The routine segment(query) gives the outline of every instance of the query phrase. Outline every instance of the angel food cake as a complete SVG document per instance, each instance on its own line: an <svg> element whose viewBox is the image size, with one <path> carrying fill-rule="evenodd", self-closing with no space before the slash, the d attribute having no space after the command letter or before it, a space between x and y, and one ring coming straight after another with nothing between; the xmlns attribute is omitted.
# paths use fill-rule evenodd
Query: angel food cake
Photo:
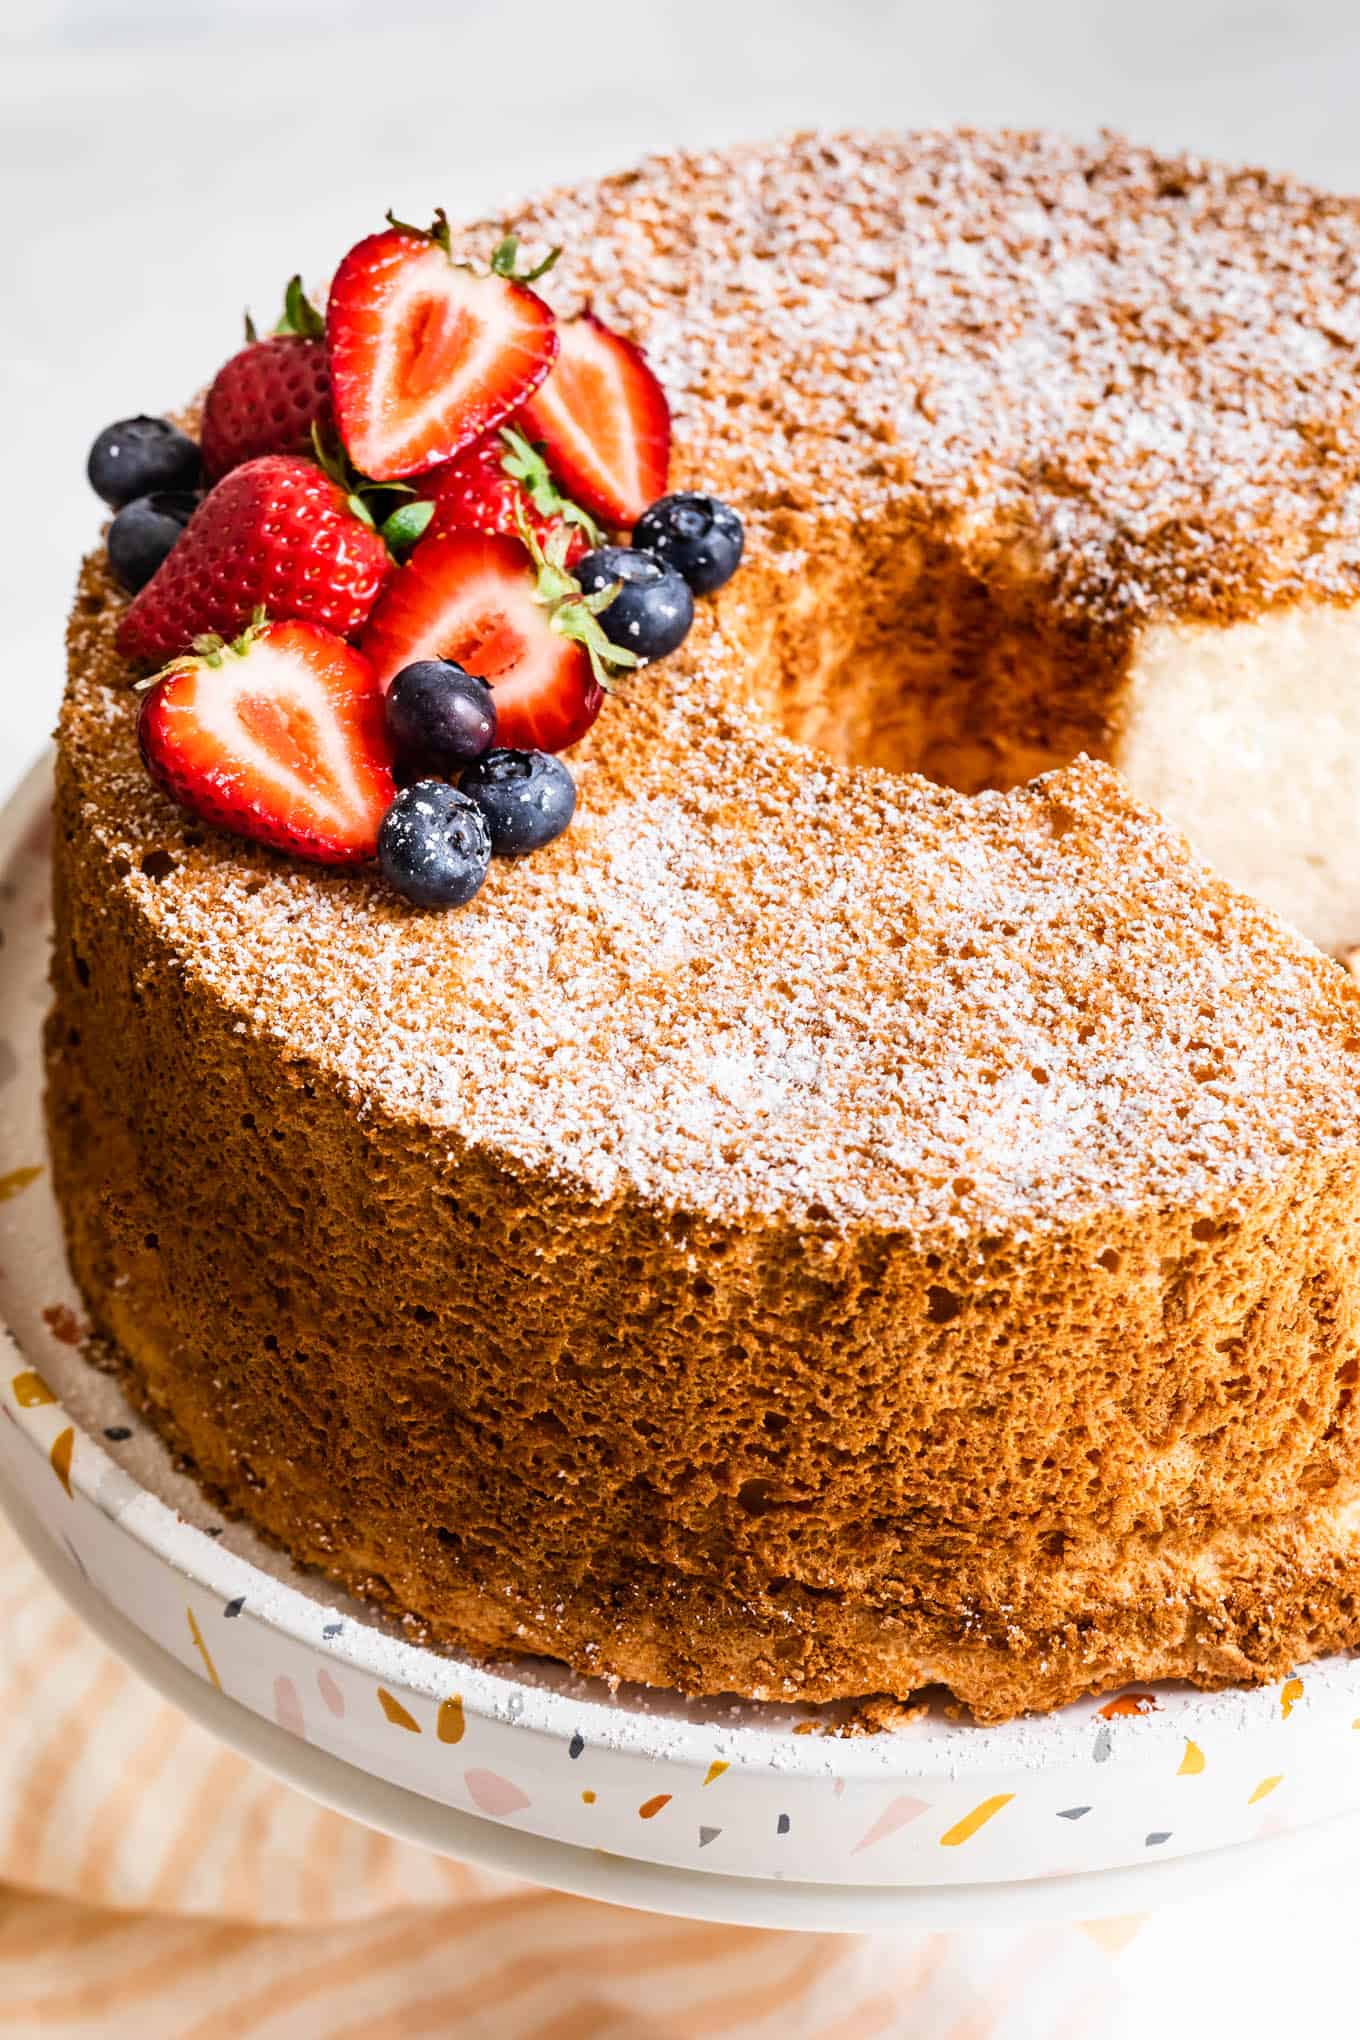
<svg viewBox="0 0 1360 2040"><path fill-rule="evenodd" d="M1352 206L1263 173L1033 135L826 136L648 163L489 225L386 228L344 257L323 315L293 286L284 330L232 357L191 427L127 420L97 441L90 474L118 515L79 583L59 744L49 1111L56 1183L89 1313L153 1421L229 1509L434 1641L706 1693L819 1700L940 1688L988 1720L1136 1680L1255 1681L1360 1640L1360 992L1328 954L1360 939L1360 868L1348 840L1360 790L1359 220Z"/></svg>

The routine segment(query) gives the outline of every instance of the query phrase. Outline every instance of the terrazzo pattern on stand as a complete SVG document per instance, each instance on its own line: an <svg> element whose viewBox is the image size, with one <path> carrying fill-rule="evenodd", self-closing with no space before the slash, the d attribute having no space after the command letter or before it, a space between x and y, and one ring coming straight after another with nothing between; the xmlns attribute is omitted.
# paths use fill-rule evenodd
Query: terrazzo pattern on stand
<svg viewBox="0 0 1360 2040"><path fill-rule="evenodd" d="M165 1560L99 1508L99 1443L78 1431L39 1369L15 1365L4 1384L8 1412L34 1489L32 1467L69 1440L62 1493L79 1513L72 1553L145 1629L208 1682L293 1735L353 1762L357 1742L368 1768L449 1803L556 1838L583 1840L643 1858L741 1873L880 1883L927 1881L931 1855L966 1856L981 1878L1062 1874L1260 1836L1262 1802L1270 1801L1270 1833L1287 1832L1298 1818L1331 1810L1340 1773L1360 1804L1360 1761L1318 1760L1322 1743L1351 1739L1360 1720L1360 1675L1346 1666L1316 1668L1329 1705L1313 1705L1312 1675L1230 1698L1140 1689L1067 1710L1058 1725L1067 1733L1089 1723L1084 1760L1047 1766L1035 1723L988 1731L951 1728L944 1739L880 1735L869 1742L900 1745L900 1774L872 1781L836 1766L848 1745L825 1743L827 1768L796 1773L769 1757L788 1754L773 1737L764 1764L733 1755L668 1753L663 1728L650 1758L623 1751L564 1718L555 1737L482 1711L448 1661L417 1652L445 1689L426 1691L346 1662L341 1683L333 1653L341 1635L362 1636L364 1624L317 1620L310 1647L256 1612L269 1583L219 1594L209 1614L199 1592L159 1634L151 1609L164 1605ZM942 1754L972 1736L1012 1750L1005 1788L981 1790ZM1281 1758L1287 1743L1297 1743L1314 1776L1313 1813L1287 1806L1292 1771ZM1207 1820L1194 1797L1215 1770L1224 1782ZM1058 1822L1075 1845L1056 1859L1051 1840ZM383 1742L418 1753L415 1762L382 1758ZM204 1550L239 1572L243 1563L204 1538ZM804 1757L813 1738L789 1736L786 1744ZM1085 1775L1085 1794L1064 1789ZM181 1542L200 1534L180 1523ZM354 1715L362 1692L370 1711ZM1203 1726L1217 1712L1217 1733Z"/></svg>

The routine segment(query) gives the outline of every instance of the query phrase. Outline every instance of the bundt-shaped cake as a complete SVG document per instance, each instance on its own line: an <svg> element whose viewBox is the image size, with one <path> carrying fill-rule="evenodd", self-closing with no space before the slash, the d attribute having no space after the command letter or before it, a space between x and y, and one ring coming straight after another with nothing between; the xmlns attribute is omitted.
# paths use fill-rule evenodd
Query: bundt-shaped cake
<svg viewBox="0 0 1360 2040"><path fill-rule="evenodd" d="M533 860L499 864L464 912L420 915L366 874L318 872L188 822L141 768L131 670L113 648L123 598L92 559L77 598L58 755L55 986L49 1057L53 1164L79 1282L137 1397L211 1490L288 1549L442 1641L701 1692L814 1700L941 1687L988 1719L1135 1679L1255 1680L1360 1639L1360 990L1317 948L1360 939L1360 867L1348 840L1360 788L1359 220L1353 207L1264 174L1032 136L825 137L653 162L531 208L521 231L570 249L558 305L580 298L642 343L673 400L678 479L742 507L748 557L672 659L632 678L574 758L581 798L573 829Z"/></svg>

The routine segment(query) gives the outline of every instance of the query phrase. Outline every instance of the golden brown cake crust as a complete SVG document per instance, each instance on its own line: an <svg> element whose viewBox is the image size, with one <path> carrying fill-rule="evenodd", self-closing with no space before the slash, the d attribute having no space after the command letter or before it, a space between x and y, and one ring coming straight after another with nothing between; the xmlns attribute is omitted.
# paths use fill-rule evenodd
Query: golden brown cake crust
<svg viewBox="0 0 1360 2040"><path fill-rule="evenodd" d="M1097 740L1117 712L1119 644L1138 618L1231 613L1269 602L1347 599L1351 534L1313 437L1276 383L1288 320L1337 317L1352 212L1287 183L1033 137L804 140L724 158L679 159L558 199L534 223L564 237L602 312L637 331L676 393L682 466L752 510L750 562L688 642L611 710L581 754L578 825L547 853L497 869L468 910L422 916L365 877L320 875L189 826L150 786L136 755L130 677L111 651L117 598L91 563L74 617L60 742L50 1116L58 1192L98 1328L120 1345L138 1392L204 1479L295 1554L410 1615L427 1633L485 1650L547 1651L585 1669L699 1690L815 1698L944 1684L981 1716L1050 1704L1128 1678L1268 1676L1360 1635L1351 1515L1356 1503L1360 991L1334 967L1230 890L1086 759L1014 792L967 795L912 778L855 768L878 718L848 672L873 668L896 629L895 657L924 681L895 755L948 760L961 786L1006 780ZM1335 371L1298 338L1290 402L1341 431ZM968 752L952 680L980 646L995 748ZM1119 360L1146 394L1077 404ZM984 608L976 563L1008 533ZM1138 436L1145 407L1175 452Z"/></svg>

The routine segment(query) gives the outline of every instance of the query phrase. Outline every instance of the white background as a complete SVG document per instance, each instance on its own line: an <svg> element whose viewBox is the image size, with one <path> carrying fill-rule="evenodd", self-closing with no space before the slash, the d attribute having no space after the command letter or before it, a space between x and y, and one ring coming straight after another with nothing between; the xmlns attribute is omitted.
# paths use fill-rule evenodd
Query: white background
<svg viewBox="0 0 1360 2040"><path fill-rule="evenodd" d="M1194 0L936 0L931 6L876 0L460 0L255 0L227 9L181 0L0 0L0 199L5 424L0 444L0 795L51 729L59 683L61 625L78 553L95 537L99 511L82 478L87 443L105 422L142 409L156 412L196 391L239 341L242 307L272 318L283 280L296 269L317 277L391 205L407 216L494 206L536 185L619 164L654 146L752 136L798 125L970 122L1122 128L1140 138L1287 166L1344 189L1360 188L1360 13L1351 0L1290 5Z"/></svg>
<svg viewBox="0 0 1360 2040"><path fill-rule="evenodd" d="M416 217L442 201L455 215L676 142L716 142L805 124L1044 123L1086 133L1110 124L1144 139L1288 167L1344 190L1360 189L1360 12L1353 0L1220 4L1207 0L937 0L927 7L866 0L555 0L421 4L421 0L277 0L211 10L187 0L0 0L0 199L4 393L0 470L0 796L51 729L60 684L62 624L78 554L94 539L100 512L82 477L88 441L105 422L141 409L155 412L194 392L238 342L243 306L269 317L292 270L318 276L390 206ZM1262 1891L1259 1907L1160 1916L1129 1948L1126 2032L1272 2034L1360 2024L1348 1973L1354 1902L1341 1878L1291 1917L1286 1894Z"/></svg>

